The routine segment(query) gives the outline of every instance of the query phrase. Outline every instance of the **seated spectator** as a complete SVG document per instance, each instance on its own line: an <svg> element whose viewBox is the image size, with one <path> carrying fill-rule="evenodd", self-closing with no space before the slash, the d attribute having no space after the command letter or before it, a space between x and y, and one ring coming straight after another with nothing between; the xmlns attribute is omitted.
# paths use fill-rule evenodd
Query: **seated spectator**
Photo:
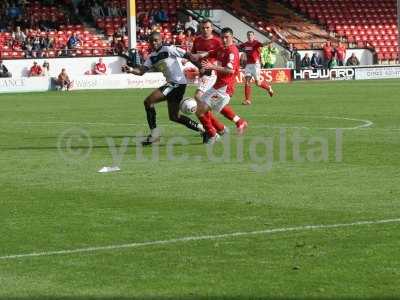
<svg viewBox="0 0 400 300"><path fill-rule="evenodd" d="M7 67L3 64L3 60L0 59L0 78L5 78L10 77L12 76L10 72L8 71Z"/></svg>
<svg viewBox="0 0 400 300"><path fill-rule="evenodd" d="M71 88L73 83L70 79L67 73L65 68L63 68L56 81L56 86L57 90L67 90L67 91Z"/></svg>
<svg viewBox="0 0 400 300"><path fill-rule="evenodd" d="M33 63L33 65L30 69L29 73L28 74L29 77L32 77L41 76L42 72L42 69L40 65L39 66L35 60Z"/></svg>
<svg viewBox="0 0 400 300"><path fill-rule="evenodd" d="M113 53L113 55L119 55L125 51L126 49L124 42L122 39L123 38L115 38L114 36L112 43L111 41L111 46Z"/></svg>
<svg viewBox="0 0 400 300"><path fill-rule="evenodd" d="M323 67L322 63L322 59L321 58L318 54L318 53L314 52L311 58L311 67L314 68L321 68Z"/></svg>
<svg viewBox="0 0 400 300"><path fill-rule="evenodd" d="M192 29L193 27L195 34L198 30L199 23L195 20L193 18L190 14L188 17L188 21L186 22L184 26L185 30L186 30L191 27Z"/></svg>
<svg viewBox="0 0 400 300"><path fill-rule="evenodd" d="M23 31L22 32L19 26L17 26L16 29L17 30L12 33L12 39L17 41L21 43L22 43L26 40L26 36Z"/></svg>
<svg viewBox="0 0 400 300"><path fill-rule="evenodd" d="M25 53L25 58L32 58L32 50L33 46L32 44L32 40L30 37L28 40L27 38L24 44L23 43L22 49Z"/></svg>
<svg viewBox="0 0 400 300"><path fill-rule="evenodd" d="M106 75L107 69L106 65L103 63L103 59L101 58L100 57L98 63L96 63L94 68L93 73L95 75Z"/></svg>
<svg viewBox="0 0 400 300"><path fill-rule="evenodd" d="M44 61L43 65L42 66L42 72L41 76L49 76L50 74L50 66L48 61Z"/></svg>
<svg viewBox="0 0 400 300"><path fill-rule="evenodd" d="M34 38L32 42L32 57L36 58L39 57L39 58L43 56L43 53L41 44L42 44L41 40L38 36Z"/></svg>
<svg viewBox="0 0 400 300"><path fill-rule="evenodd" d="M306 53L303 58L301 62L301 68L306 69L312 68L311 67L311 60L308 54L309 53Z"/></svg>
<svg viewBox="0 0 400 300"><path fill-rule="evenodd" d="M79 37L76 33L73 33L71 37L68 39L67 44L69 49L74 49L80 46L81 42L80 38Z"/></svg>
<svg viewBox="0 0 400 300"><path fill-rule="evenodd" d="M348 59L346 63L346 66L356 66L360 65L360 62L358 58L356 57L355 53L352 53L350 57Z"/></svg>
<svg viewBox="0 0 400 300"><path fill-rule="evenodd" d="M336 52L335 52L332 57L328 64L328 67L329 69L338 67L338 63L337 56Z"/></svg>

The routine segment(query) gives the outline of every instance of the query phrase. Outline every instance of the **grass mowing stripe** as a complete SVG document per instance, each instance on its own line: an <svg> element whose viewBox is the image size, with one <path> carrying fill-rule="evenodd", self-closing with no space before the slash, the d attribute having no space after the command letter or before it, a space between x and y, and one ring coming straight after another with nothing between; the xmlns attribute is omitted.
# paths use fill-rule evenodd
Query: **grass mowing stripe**
<svg viewBox="0 0 400 300"><path fill-rule="evenodd" d="M394 219L387 219L371 221L358 221L350 223L329 224L325 225L322 224L318 225L307 225L292 227L287 227L245 232L238 232L214 235L209 235L186 237L164 240L144 242L104 246L83 248L68 250L64 250L32 253L1 256L0 260L5 260L32 257L60 255L100 251L142 247L147 246L171 244L181 242L222 239L232 237L247 236L265 234L270 234L283 232L302 231L317 229L325 229L349 227L355 226L370 225L393 223L400 223L400 218Z"/></svg>

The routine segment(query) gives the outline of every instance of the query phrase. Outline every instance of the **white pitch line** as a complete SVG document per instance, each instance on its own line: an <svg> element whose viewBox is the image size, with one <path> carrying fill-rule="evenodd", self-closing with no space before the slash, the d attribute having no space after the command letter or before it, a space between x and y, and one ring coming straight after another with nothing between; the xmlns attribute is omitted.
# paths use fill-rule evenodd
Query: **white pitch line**
<svg viewBox="0 0 400 300"><path fill-rule="evenodd" d="M312 116L302 115L289 115L291 114L285 116L293 117L314 118L326 119L345 120L364 123L363 124L353 127L341 127L343 128L337 127L332 128L322 127L303 127L305 126L297 127L285 127L285 128L306 129L318 129L335 130L339 129L346 130L352 130L363 129L368 128L373 125L373 122L369 120L358 119L354 118L343 117L329 116L316 116L310 115ZM258 117L256 116L266 117L270 117L273 115L263 114L254 114L253 116ZM281 128L279 127L275 127L275 126L271 128Z"/></svg>
<svg viewBox="0 0 400 300"><path fill-rule="evenodd" d="M287 227L244 232L238 232L214 235L192 236L172 239L143 242L138 242L126 244L92 247L67 250L51 251L35 252L31 253L0 256L0 260L7 260L30 257L36 257L74 254L78 253L93 252L111 250L116 250L130 248L135 248L148 246L163 245L176 244L174 243L184 242L221 239L236 237L258 235L289 232L298 231L304 231L318 229L325 229L349 227L356 226L369 225L393 223L400 223L400 218L395 219L387 219L371 221L360 221L349 223L330 224L322 225L308 225L293 227Z"/></svg>
<svg viewBox="0 0 400 300"><path fill-rule="evenodd" d="M132 123L110 123L100 122L96 123L90 122L54 122L51 121L47 122L7 122L7 124L11 124L33 126L37 126L60 125L68 125L75 126L79 125L94 126L111 126L115 127L134 126L145 126L144 124ZM289 126L263 125L253 125L249 128L269 128L278 129L282 128L293 129L304 129L308 130L312 129L325 130L339 130L337 129L346 130L350 130L365 129L374 124L371 121L363 120L364 123L358 126L354 127L319 127L295 126ZM169 124L160 124L157 126L164 127L181 127L181 125ZM390 130L400 130L400 129L387 129ZM347 119L355 121L356 119ZM341 119L345 119L347 118L339 118ZM231 128L235 128L232 125Z"/></svg>

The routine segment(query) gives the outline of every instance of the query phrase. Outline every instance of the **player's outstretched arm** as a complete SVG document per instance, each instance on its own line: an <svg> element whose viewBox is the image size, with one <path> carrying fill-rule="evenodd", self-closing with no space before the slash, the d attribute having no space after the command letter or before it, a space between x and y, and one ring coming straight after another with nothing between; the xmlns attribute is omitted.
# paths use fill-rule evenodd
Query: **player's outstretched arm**
<svg viewBox="0 0 400 300"><path fill-rule="evenodd" d="M150 69L144 66L140 66L135 68L127 66L128 65L123 65L122 67L122 71L127 73L136 75L141 76L146 73L146 72Z"/></svg>
<svg viewBox="0 0 400 300"><path fill-rule="evenodd" d="M208 61L203 61L202 63L202 67L207 70L213 70L221 73L230 74L234 74L234 69L229 66L224 67L215 65L211 63Z"/></svg>
<svg viewBox="0 0 400 300"><path fill-rule="evenodd" d="M188 52L187 51L186 55L189 60L193 62L197 62L202 59L208 56L210 54L207 52L199 53L195 54Z"/></svg>

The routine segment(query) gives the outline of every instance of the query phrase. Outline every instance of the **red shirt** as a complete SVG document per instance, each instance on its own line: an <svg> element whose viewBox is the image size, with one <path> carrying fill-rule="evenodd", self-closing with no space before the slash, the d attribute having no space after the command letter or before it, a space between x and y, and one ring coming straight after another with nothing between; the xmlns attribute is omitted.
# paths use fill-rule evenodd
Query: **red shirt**
<svg viewBox="0 0 400 300"><path fill-rule="evenodd" d="M333 49L331 46L326 45L323 47L323 51L324 57L326 60L330 60L332 58L333 54L332 55Z"/></svg>
<svg viewBox="0 0 400 300"><path fill-rule="evenodd" d="M30 76L37 76L41 74L42 73L42 69L41 69L40 65L36 65L35 67L35 65L31 67L30 72Z"/></svg>
<svg viewBox="0 0 400 300"><path fill-rule="evenodd" d="M230 74L217 71L217 79L215 83L213 88L218 89L222 87L227 86L227 90L228 95L232 96L234 92L236 77L239 71L240 62L239 61L239 52L237 47L234 44L227 47L221 47L215 50L209 52L209 57L215 59L220 62L220 66L224 67L228 67L234 70L234 73Z"/></svg>
<svg viewBox="0 0 400 300"><path fill-rule="evenodd" d="M257 40L253 40L252 42L248 41L244 43L239 46L240 50L245 52L247 57L247 61L246 64L255 64L260 62L260 49L264 46Z"/></svg>
<svg viewBox="0 0 400 300"><path fill-rule="evenodd" d="M207 52L216 50L222 47L222 43L220 38L213 36L209 39L205 39L205 38L201 36L197 36L193 42L192 53L196 54L197 53ZM213 59L209 59L210 62L213 62Z"/></svg>
<svg viewBox="0 0 400 300"><path fill-rule="evenodd" d="M345 46L342 45L342 46L337 47L337 56L339 61L344 61L346 56L346 50Z"/></svg>
<svg viewBox="0 0 400 300"><path fill-rule="evenodd" d="M95 68L98 73L102 73L105 74L107 69L106 70L106 65L103 63L96 63Z"/></svg>

